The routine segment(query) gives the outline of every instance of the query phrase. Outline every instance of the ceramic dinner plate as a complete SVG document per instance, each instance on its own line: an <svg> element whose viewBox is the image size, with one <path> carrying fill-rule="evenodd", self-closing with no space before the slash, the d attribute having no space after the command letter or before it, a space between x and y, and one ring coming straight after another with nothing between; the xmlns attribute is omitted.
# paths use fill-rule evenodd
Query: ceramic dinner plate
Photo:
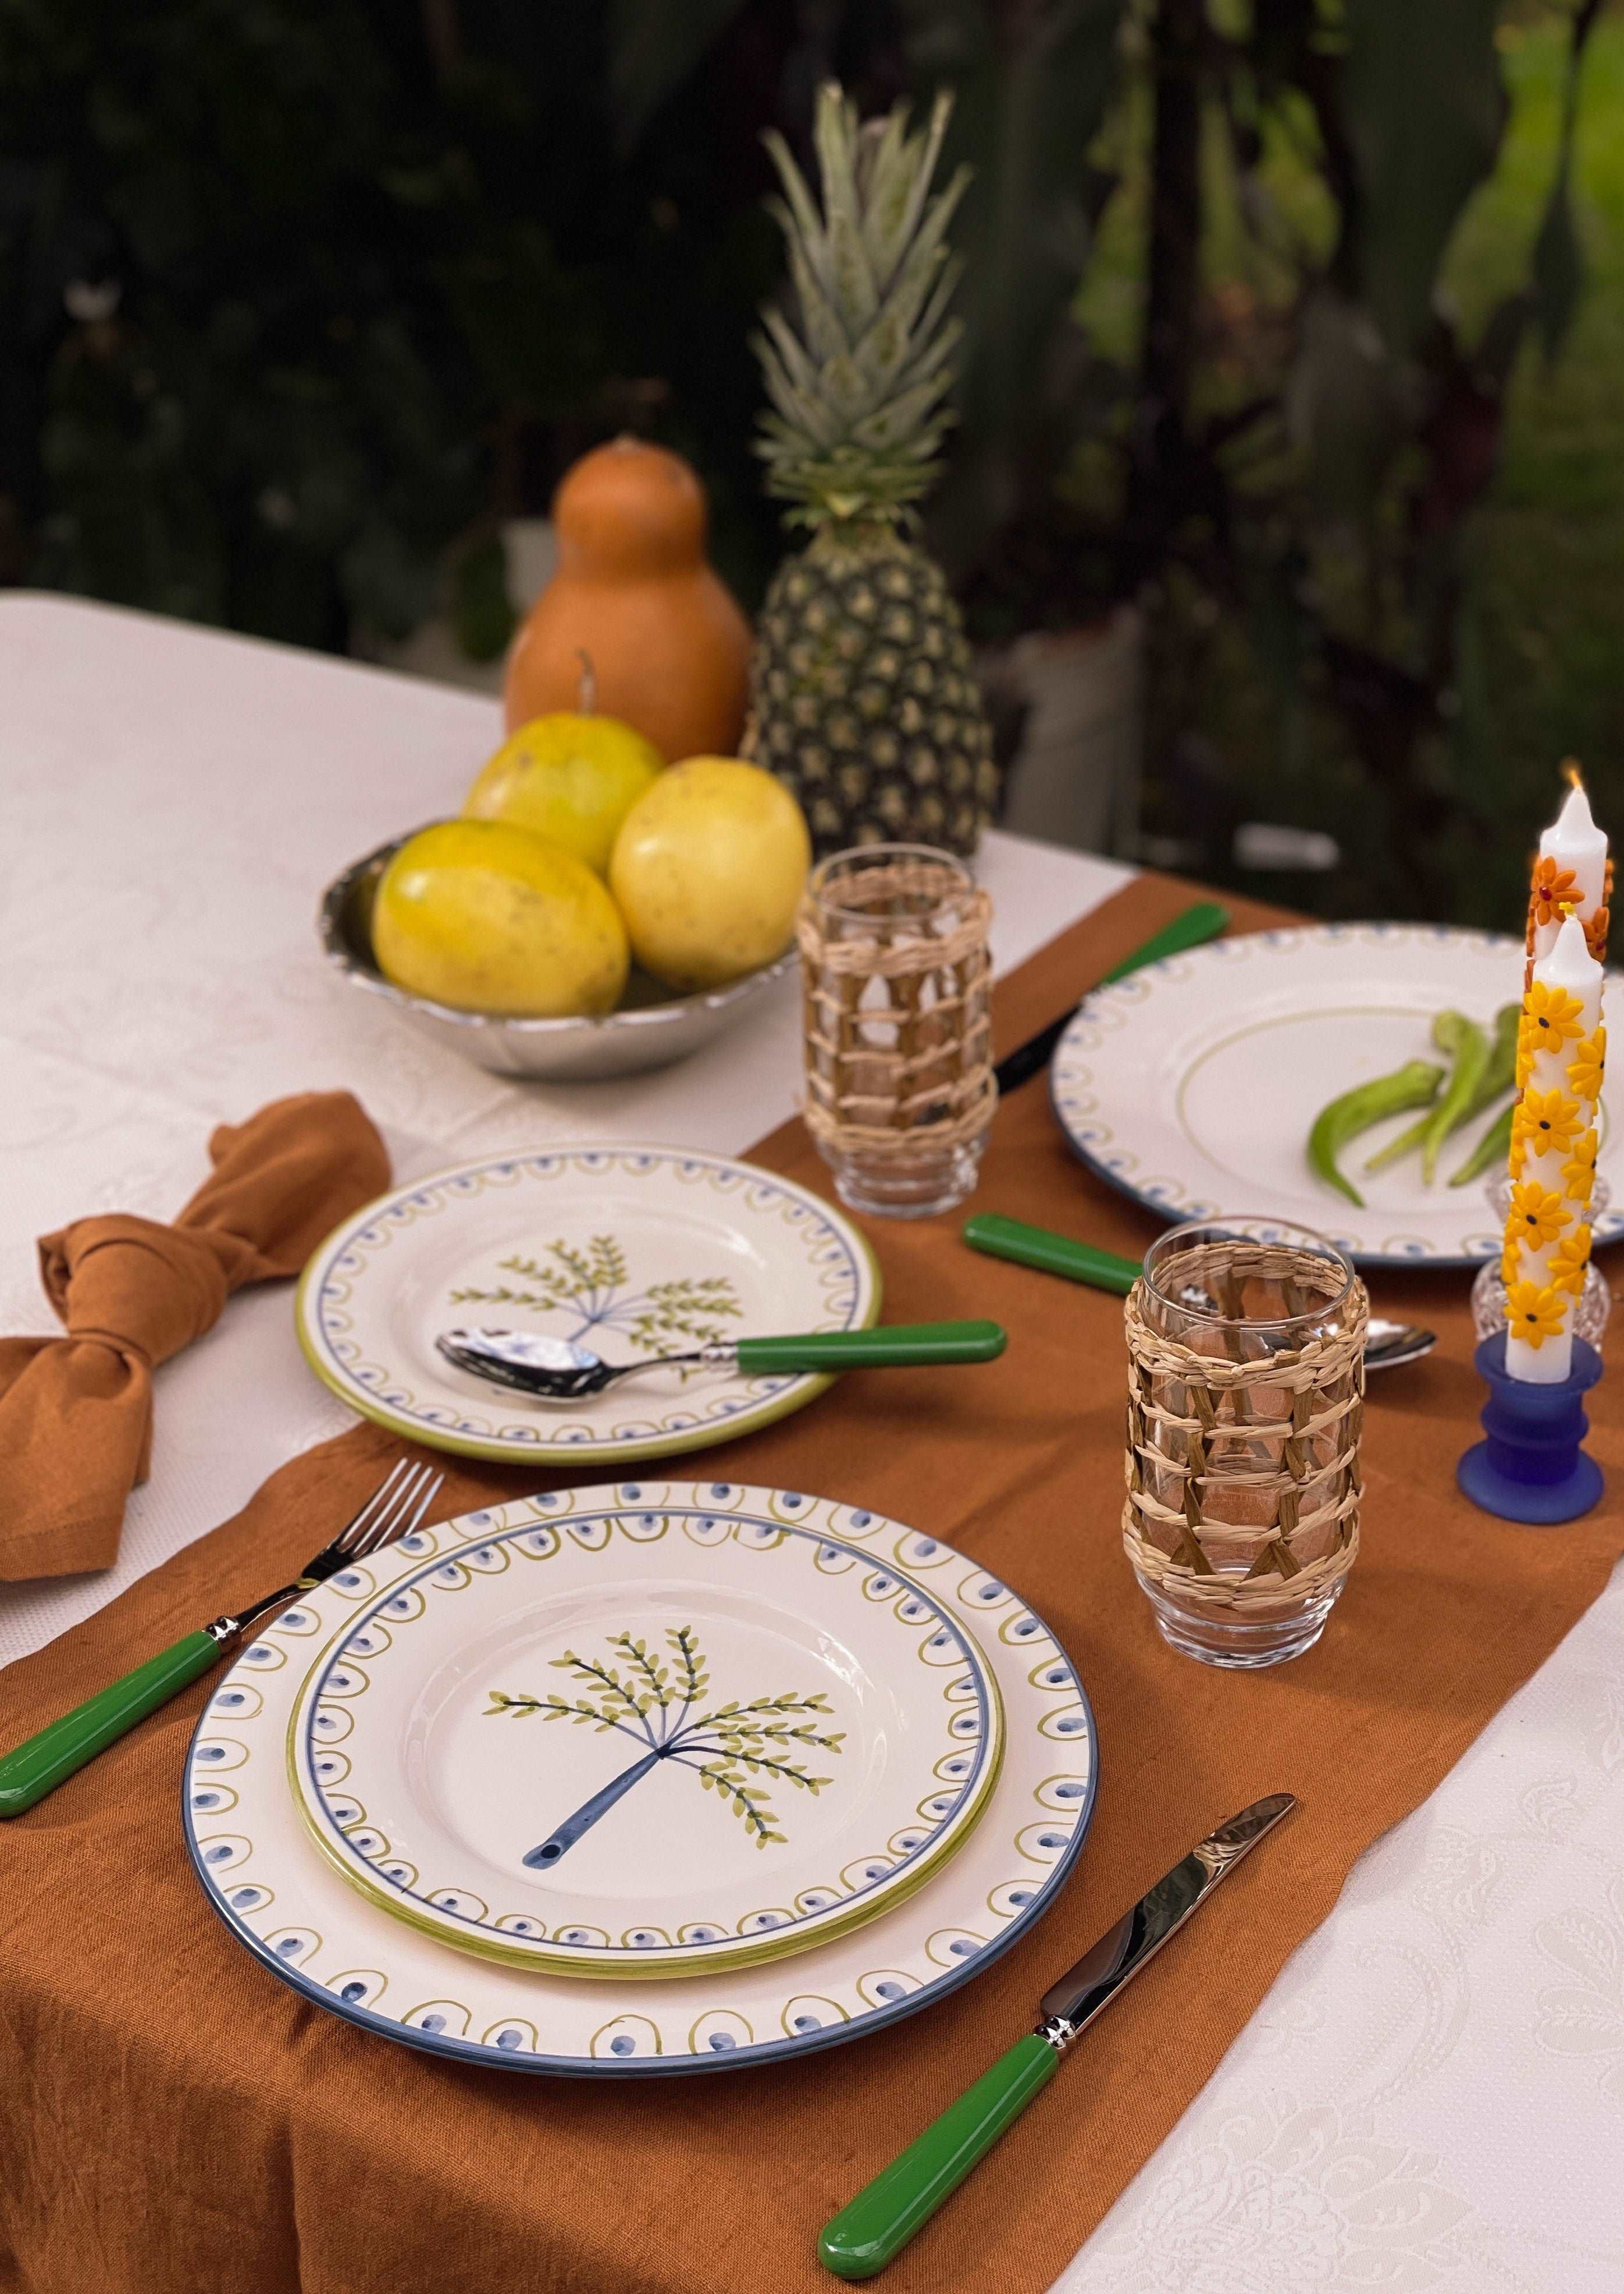
<svg viewBox="0 0 1624 2294"><path fill-rule="evenodd" d="M1502 1238L1483 1192L1490 1174L1459 1190L1446 1184L1490 1118L1475 1119L1446 1143L1434 1184L1424 1184L1417 1156L1367 1177L1363 1162L1416 1116L1395 1117L1351 1143L1339 1160L1367 1205L1361 1211L1310 1173L1304 1149L1314 1118L1332 1097L1417 1058L1440 1059L1429 1038L1433 1015L1452 1006L1487 1024L1501 1005L1522 997L1522 944L1504 936L1425 927L1357 923L1243 935L1165 960L1088 997L1056 1048L1052 1086L1056 1115L1078 1156L1112 1184L1169 1221L1262 1212L1317 1228L1364 1265L1466 1265L1499 1254ZM1624 1141L1618 1082L1604 1093L1599 1170L1624 1200ZM1624 1208L1597 1216L1597 1244L1624 1236Z"/></svg>
<svg viewBox="0 0 1624 2294"><path fill-rule="evenodd" d="M184 1820L191 1858L215 1909L248 1950L304 1996L373 2032L434 2052L499 2068L624 2078L771 2061L875 2030L947 1995L1013 1943L1052 1902L1084 1844L1096 1786L1093 1721L1071 1662L1019 1596L954 1549L889 1519L809 1496L724 1485L638 1485L539 1496L419 1533L388 1552L339 1574L263 1631L217 1685L192 1739ZM850 1571L897 1578L897 1606L914 1598L905 1577L982 1651L1005 1712L1003 1761L984 1811L956 1852L916 1890L864 1924L793 1956L643 1983L555 1975L455 1950L351 1886L316 1847L288 1781L285 1748L303 1683L321 1652L432 1568L542 1533L571 1539L608 1513L627 1521L681 1512L727 1524L750 1562L764 1522L854 1553ZM488 1725L507 1731L521 1802L543 1782L544 1754L532 1742L571 1724L502 1716ZM736 1822L689 1775L690 1819ZM522 1570L547 1580L546 1533L533 1559L511 1553L502 1583ZM764 1873L796 1852L791 1839L753 1851ZM558 1801L538 1789L538 1833L553 1825ZM781 1647L798 1664L804 1644L787 1633Z"/></svg>
<svg viewBox="0 0 1624 2294"><path fill-rule="evenodd" d="M849 1931L922 1884L967 1838L993 1788L1003 1751L1002 1702L969 1628L889 1558L770 1506L756 1517L690 1501L646 1504L641 1488L569 1519L483 1531L452 1556L429 1555L343 1624L309 1673L288 1732L288 1768L317 1844L345 1876L397 1915L461 1948L562 1974L650 1979L784 1957Z"/></svg>
<svg viewBox="0 0 1624 2294"><path fill-rule="evenodd" d="M714 1338L866 1327L879 1319L880 1273L861 1235L837 1210L785 1179L725 1157L661 1146L589 1145L471 1162L379 1198L334 1232L313 1257L300 1285L295 1317L302 1346L317 1375L359 1412L415 1441L488 1460L610 1465L692 1450L741 1436L806 1404L830 1384L828 1376L750 1376L726 1370L656 1371L564 1407L516 1395L449 1364L434 1346L438 1333L466 1324L518 1329L581 1341L614 1364L694 1348Z"/></svg>

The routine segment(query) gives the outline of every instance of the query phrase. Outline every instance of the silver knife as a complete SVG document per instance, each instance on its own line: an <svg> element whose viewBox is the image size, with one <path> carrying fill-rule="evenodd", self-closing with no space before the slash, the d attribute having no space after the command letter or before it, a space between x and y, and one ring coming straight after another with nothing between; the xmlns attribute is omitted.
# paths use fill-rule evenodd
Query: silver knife
<svg viewBox="0 0 1624 2294"><path fill-rule="evenodd" d="M884 2267L936 2211L1053 2075L1062 2054L1246 1854L1296 1806L1295 1795L1281 1793L1258 1800L1214 1830L1157 1883L1042 1998L1040 2021L825 2225L818 2242L818 2257L834 2274L849 2280L870 2277Z"/></svg>

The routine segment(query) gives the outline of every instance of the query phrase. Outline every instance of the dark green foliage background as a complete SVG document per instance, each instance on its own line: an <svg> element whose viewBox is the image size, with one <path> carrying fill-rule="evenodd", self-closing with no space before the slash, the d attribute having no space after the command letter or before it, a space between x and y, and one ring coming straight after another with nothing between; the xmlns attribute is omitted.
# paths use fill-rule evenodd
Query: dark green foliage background
<svg viewBox="0 0 1624 2294"><path fill-rule="evenodd" d="M496 533L505 517L544 511L559 472L588 444L629 426L679 446L706 477L721 568L753 606L784 543L749 447L759 397L748 330L781 272L759 131L777 124L802 153L817 79L838 72L869 110L946 81L957 93L954 150L978 171L962 217L967 340L960 425L930 530L984 639L1140 599L1153 647L1145 826L1192 870L1339 913L1431 913L1503 924L1564 749L1580 747L1605 810L1624 723L1617 665L1624 503L1616 356L1624 320L1624 18L1589 0L0 0L0 575L333 650L409 631L446 599L467 652L494 657L511 627ZM1193 238L1158 241L1157 87L1182 36L1200 77L1198 137L1185 147ZM1344 861L1329 878L1243 878L1230 854L1237 820L1330 827ZM1589 37L1582 79L1568 69L1576 21Z"/></svg>
<svg viewBox="0 0 1624 2294"><path fill-rule="evenodd" d="M734 134L695 89L629 159L617 145L605 77L604 10L586 0L412 11L353 0L4 0L0 9L0 574L340 650L355 620L401 635L427 612L447 542L467 541L471 616L479 622L480 537L501 515L545 506L558 471L580 449L630 419L694 450L716 490L727 554L748 587L758 586L773 521L758 508L747 445L757 386L743 338L748 315L776 274L775 235L755 204L765 178L750 106Z"/></svg>

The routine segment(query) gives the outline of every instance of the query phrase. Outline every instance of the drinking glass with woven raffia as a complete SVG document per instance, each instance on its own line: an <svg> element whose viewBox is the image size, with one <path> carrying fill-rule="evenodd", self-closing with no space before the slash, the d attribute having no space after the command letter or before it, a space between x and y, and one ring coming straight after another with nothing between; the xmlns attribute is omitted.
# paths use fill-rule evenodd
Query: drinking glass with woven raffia
<svg viewBox="0 0 1624 2294"><path fill-rule="evenodd" d="M1359 1550L1360 1456L1368 1299L1362 1284L1339 1250L1311 1231L1266 1218L1187 1223L1154 1242L1124 1309L1130 1358L1124 1546L1171 1647L1213 1665L1257 1669L1301 1655L1319 1639Z"/></svg>
<svg viewBox="0 0 1624 2294"><path fill-rule="evenodd" d="M860 847L832 856L814 870L797 925L804 987L805 1119L845 1202L863 1211L923 1217L949 1209L971 1192L996 1102L990 1037L990 900L955 858L930 848L898 844Z"/></svg>

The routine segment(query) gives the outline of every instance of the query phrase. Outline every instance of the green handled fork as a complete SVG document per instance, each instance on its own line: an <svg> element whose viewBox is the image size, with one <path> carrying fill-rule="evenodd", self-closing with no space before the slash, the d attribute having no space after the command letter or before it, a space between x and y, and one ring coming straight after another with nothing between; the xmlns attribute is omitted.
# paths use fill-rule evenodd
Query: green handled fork
<svg viewBox="0 0 1624 2294"><path fill-rule="evenodd" d="M353 1563L395 1542L421 1524L444 1478L426 1464L415 1466L402 1458L343 1530L309 1561L296 1580L248 1607L192 1631L45 1728L0 1759L0 1818L20 1815L219 1661L256 1621Z"/></svg>

